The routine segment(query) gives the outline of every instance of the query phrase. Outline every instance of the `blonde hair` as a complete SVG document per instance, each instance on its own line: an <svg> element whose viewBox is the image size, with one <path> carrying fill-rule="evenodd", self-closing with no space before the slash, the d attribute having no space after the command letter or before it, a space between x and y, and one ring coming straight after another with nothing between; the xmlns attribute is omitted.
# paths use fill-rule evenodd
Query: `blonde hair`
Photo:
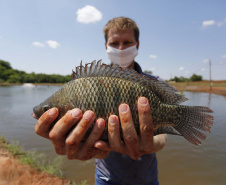
<svg viewBox="0 0 226 185"><path fill-rule="evenodd" d="M103 30L106 43L108 39L108 33L110 29L123 30L128 29L132 29L134 30L134 34L136 42L138 42L139 38L139 29L136 23L132 19L125 17L118 17L114 18L109 21L108 22L105 26Z"/></svg>

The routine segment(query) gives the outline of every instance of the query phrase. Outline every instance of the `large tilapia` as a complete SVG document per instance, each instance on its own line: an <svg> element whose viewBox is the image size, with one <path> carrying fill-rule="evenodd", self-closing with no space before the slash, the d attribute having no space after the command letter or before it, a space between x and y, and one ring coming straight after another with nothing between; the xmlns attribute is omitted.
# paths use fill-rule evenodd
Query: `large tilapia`
<svg viewBox="0 0 226 185"><path fill-rule="evenodd" d="M96 63L95 61L84 66L81 65L76 68L75 73L73 70L73 80L67 83L59 90L39 105L33 108L36 118L39 118L44 112L53 107L57 107L59 110L59 115L56 121L62 117L68 110L75 108L79 108L84 112L87 110L91 110L95 112L96 118L103 118L107 122L108 117L112 114L118 115L118 108L121 103L127 103L130 107L133 116L134 124L138 134L139 134L139 122L137 104L138 98L142 96L147 97L150 103L154 126L154 133L155 135L163 133L181 135L195 145L201 144L200 139L204 140L207 136L200 131L210 132L210 129L213 123L213 116L208 114L214 111L206 107L198 106L190 106L178 105L178 104L187 100L187 98L176 93L177 90L173 87L162 81L157 80L138 73L132 69L123 69L116 65L111 66L103 64L99 61ZM101 139L107 141L107 125ZM85 140L88 135L87 134L84 139Z"/></svg>

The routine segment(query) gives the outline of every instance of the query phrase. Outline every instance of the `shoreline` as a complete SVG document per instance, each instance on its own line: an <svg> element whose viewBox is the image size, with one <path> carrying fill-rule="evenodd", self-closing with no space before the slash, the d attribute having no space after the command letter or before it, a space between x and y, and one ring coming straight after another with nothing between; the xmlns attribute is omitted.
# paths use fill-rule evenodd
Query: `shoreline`
<svg viewBox="0 0 226 185"><path fill-rule="evenodd" d="M179 92L185 91L198 92L211 93L219 95L226 96L226 81L224 80L220 80L222 81L214 81L212 82L212 86L210 89L210 83L209 81L193 82L169 82L169 84L176 88ZM61 83L23 83L25 84L19 83L0 83L0 87L20 86L35 86L33 87L40 86L62 86L65 84Z"/></svg>
<svg viewBox="0 0 226 185"><path fill-rule="evenodd" d="M212 87L211 91L210 88L206 87L189 87L189 86L185 88L183 87L177 87L175 88L179 91L184 91L197 92L201 92L206 93L219 95L226 96L226 88L220 87Z"/></svg>
<svg viewBox="0 0 226 185"><path fill-rule="evenodd" d="M179 91L181 92L185 91L196 92L202 92L206 93L219 95L226 96L226 80L220 80L218 81L205 81L187 82L176 82L170 81L167 83L171 85L174 87Z"/></svg>
<svg viewBox="0 0 226 185"><path fill-rule="evenodd" d="M4 138L0 136L0 167L1 165L0 172L0 177L1 181L0 184L3 185L23 184L24 185L46 185L50 184L59 185L69 185L73 183L69 180L50 173L39 170L37 168L25 163L20 161L20 155L26 155L24 151L17 148L14 148L14 150L18 150L16 154L7 147L9 147L13 145L8 143Z"/></svg>

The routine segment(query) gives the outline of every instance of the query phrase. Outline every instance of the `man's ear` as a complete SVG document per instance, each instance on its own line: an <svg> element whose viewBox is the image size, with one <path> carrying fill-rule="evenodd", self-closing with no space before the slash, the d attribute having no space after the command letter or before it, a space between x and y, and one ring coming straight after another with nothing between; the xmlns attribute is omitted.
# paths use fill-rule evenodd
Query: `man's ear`
<svg viewBox="0 0 226 185"><path fill-rule="evenodd" d="M138 51L139 48L139 40L138 40L136 48L137 48Z"/></svg>
<svg viewBox="0 0 226 185"><path fill-rule="evenodd" d="M107 43L105 41L105 47L107 51Z"/></svg>

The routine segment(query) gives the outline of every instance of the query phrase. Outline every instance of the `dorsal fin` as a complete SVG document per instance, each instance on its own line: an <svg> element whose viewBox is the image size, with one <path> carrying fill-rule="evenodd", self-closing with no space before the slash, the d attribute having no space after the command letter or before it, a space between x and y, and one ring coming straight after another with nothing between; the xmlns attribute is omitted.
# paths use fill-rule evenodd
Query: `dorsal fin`
<svg viewBox="0 0 226 185"><path fill-rule="evenodd" d="M148 88L156 94L162 102L162 103L173 104L177 104L183 102L187 100L187 98L183 96L176 93L177 91L176 89L165 82L164 81L160 81L154 78L149 77L143 74L140 74L133 69L126 68L122 68L117 65L110 65L112 66L103 63L102 64L100 59L98 62L94 61L83 66L81 61L80 66L76 67L75 71L72 72L72 76L74 80L76 79L90 77L96 77L100 76L103 77L107 77L118 78L134 82L144 86Z"/></svg>

